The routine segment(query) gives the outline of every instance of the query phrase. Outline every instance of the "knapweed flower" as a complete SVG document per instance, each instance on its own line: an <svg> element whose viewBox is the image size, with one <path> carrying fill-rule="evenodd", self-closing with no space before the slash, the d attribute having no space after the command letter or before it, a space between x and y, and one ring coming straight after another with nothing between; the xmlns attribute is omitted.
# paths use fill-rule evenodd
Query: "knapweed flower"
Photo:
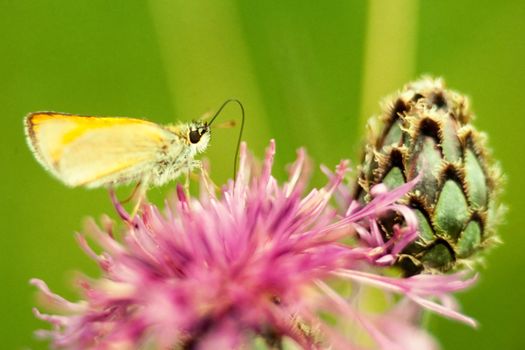
<svg viewBox="0 0 525 350"><path fill-rule="evenodd" d="M230 181L218 195L205 174L201 177L199 198L188 197L179 185L175 200L169 201L163 212L152 204L144 205L139 216L131 219L116 200L115 205L126 225L119 239L115 238L113 224L105 219L101 229L91 222L86 233L104 250L100 254L91 249L85 236L77 235L82 249L99 264L103 275L98 279L81 278L82 301L70 302L51 292L42 280L32 280L58 314L44 314L35 309L37 317L50 323L53 329L37 331L39 336L50 339L56 349L219 349L256 348L358 349L371 348L394 349L434 349L435 341L418 325L422 308L474 325L473 320L459 313L450 293L463 289L475 281L463 274L447 275L420 275L408 278L388 276L382 272L396 261L397 255L417 237L417 218L410 209L395 202L413 187L417 179L390 191L380 184L372 192L374 198L366 205L353 201L343 214L331 205L335 191L341 189L348 163L341 162L325 187L304 194L307 184L306 158L303 151L298 151L298 159L290 168L288 181L280 185L271 174L275 145L271 142L260 171L242 144L239 170L235 181ZM363 286L370 286L398 296L381 301L390 304L375 312L364 307ZM377 222L380 218L394 212L404 217L403 223L394 226L393 235L387 240L380 234Z"/></svg>

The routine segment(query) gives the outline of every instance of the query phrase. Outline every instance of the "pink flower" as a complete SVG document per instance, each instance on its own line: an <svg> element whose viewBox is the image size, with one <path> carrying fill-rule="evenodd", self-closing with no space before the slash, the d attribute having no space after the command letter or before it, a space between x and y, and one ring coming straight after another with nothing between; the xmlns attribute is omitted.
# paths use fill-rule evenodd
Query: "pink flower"
<svg viewBox="0 0 525 350"><path fill-rule="evenodd" d="M34 309L37 317L52 324L53 329L37 331L39 336L50 339L55 348L76 349L128 349L137 348L226 349L250 347L257 343L278 347L283 343L291 342L304 348L335 348L434 349L435 344L431 337L416 324L422 307L474 326L473 320L458 313L450 293L466 288L475 281L462 274L443 276L420 275L408 278L384 277L380 272L394 262L397 254L417 236L415 215L407 208L394 202L412 188L413 182L389 192L380 186L375 189L375 199L363 208L353 202L343 216L329 204L345 175L347 163L341 162L325 187L303 194L306 186L305 153L299 150L297 161L291 166L288 182L281 185L270 175L276 146L271 142L259 174L243 144L241 151L239 171L235 182L230 181L217 196L205 173L201 178L199 198L188 198L179 185L176 199L169 203L162 214L154 205L144 205L141 215L131 220L116 199L114 205L127 225L120 240L113 237L113 224L105 219L101 229L91 222L87 232L104 251L100 255L91 249L83 235L77 235L80 247L101 266L102 277L95 279L82 278L79 282L84 300L72 303L51 292L42 280L32 280L59 315L45 315ZM392 300L393 306L375 314L362 309L359 304L359 285L369 285L403 297ZM406 226L396 228L392 239L385 242L377 230L377 219L392 210L404 215ZM352 292L349 298L338 288L341 284Z"/></svg>

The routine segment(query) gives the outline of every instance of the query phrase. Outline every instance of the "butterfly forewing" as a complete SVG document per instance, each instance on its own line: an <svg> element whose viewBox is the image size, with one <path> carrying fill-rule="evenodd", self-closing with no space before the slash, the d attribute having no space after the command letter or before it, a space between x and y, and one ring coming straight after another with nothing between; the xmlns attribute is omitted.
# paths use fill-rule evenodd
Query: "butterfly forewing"
<svg viewBox="0 0 525 350"><path fill-rule="evenodd" d="M177 135L156 124L144 120L128 118L104 118L79 116L56 113L32 113L26 119L26 131L30 145L39 161L57 177L68 185L75 186L84 185L88 187L96 187L115 182L121 183L126 181L141 180L143 175L148 173L162 154L162 150L171 147L173 152L173 147L181 147L181 141Z"/></svg>

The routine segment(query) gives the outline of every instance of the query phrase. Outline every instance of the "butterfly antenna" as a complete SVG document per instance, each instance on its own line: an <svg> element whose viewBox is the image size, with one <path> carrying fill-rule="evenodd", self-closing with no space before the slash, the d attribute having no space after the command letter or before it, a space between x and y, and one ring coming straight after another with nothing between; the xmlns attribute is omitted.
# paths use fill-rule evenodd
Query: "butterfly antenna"
<svg viewBox="0 0 525 350"><path fill-rule="evenodd" d="M238 140L237 141L234 162L233 178L235 182L237 172L237 164L239 156L240 146L242 136L244 128L245 118L245 112L244 108L242 104L239 100L235 99L227 99L221 106L217 111L208 124L210 126L221 112L229 103L234 102L240 107L241 111L241 123Z"/></svg>

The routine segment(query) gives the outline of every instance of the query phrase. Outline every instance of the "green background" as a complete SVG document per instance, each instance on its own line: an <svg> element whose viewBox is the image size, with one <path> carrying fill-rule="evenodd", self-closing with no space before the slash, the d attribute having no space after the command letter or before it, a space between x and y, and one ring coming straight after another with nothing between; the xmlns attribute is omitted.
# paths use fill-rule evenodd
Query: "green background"
<svg viewBox="0 0 525 350"><path fill-rule="evenodd" d="M228 97L238 97L247 109L247 124L244 138L259 156L270 138L277 140L277 175L282 179L284 165L294 158L296 148L304 145L315 161L332 167L342 158L356 159L367 115L379 112L378 101L383 96L424 73L445 77L448 85L471 96L478 128L488 132L496 157L500 159L509 181L504 199L510 210L500 232L505 243L491 253L477 287L459 296L464 311L481 322L479 330L434 317L430 326L445 349L525 349L523 332L525 269L523 254L525 245L523 205L525 134L524 100L525 92L525 2L433 1L250 1L192 1L68 0L58 1L0 0L0 43L1 199L1 258L0 319L2 349L44 349L47 344L34 340L32 331L45 325L33 318L34 288L27 284L31 277L43 278L55 291L74 299L70 279L77 269L95 275L96 267L78 248L72 234L81 229L84 218L112 212L105 190L68 189L45 173L29 152L23 134L22 119L29 111L48 110L85 114L143 117L161 123L197 118L216 109ZM219 184L230 176L237 129L217 129L206 156L211 160L213 177ZM150 191L156 203L172 186ZM221 119L238 118L238 111L230 106Z"/></svg>

